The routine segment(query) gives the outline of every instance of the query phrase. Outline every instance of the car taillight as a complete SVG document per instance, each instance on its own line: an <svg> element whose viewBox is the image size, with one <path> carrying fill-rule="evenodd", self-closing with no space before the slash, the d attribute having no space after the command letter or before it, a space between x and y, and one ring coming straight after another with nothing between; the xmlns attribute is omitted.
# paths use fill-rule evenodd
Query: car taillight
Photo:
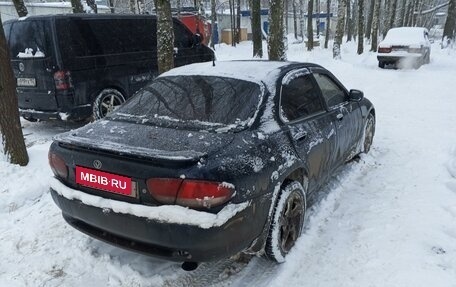
<svg viewBox="0 0 456 287"><path fill-rule="evenodd" d="M152 178L147 181L147 186L150 194L159 202L165 204L174 204L197 209L214 207L226 203L234 194L235 190L233 185L226 183L210 181L200 180L161 178Z"/></svg>
<svg viewBox="0 0 456 287"><path fill-rule="evenodd" d="M378 49L378 53L390 53L392 51L392 47L379 47Z"/></svg>
<svg viewBox="0 0 456 287"><path fill-rule="evenodd" d="M48 154L49 163L52 170L55 175L64 179L67 179L68 175L68 168L63 159L59 156L54 153L50 152Z"/></svg>
<svg viewBox="0 0 456 287"><path fill-rule="evenodd" d="M411 46L408 48L408 52L411 53L421 53L422 49L421 47L415 47Z"/></svg>
<svg viewBox="0 0 456 287"><path fill-rule="evenodd" d="M55 86L57 90L67 90L72 87L72 82L71 75L70 71L58 70L60 71L55 72L54 74L54 78Z"/></svg>

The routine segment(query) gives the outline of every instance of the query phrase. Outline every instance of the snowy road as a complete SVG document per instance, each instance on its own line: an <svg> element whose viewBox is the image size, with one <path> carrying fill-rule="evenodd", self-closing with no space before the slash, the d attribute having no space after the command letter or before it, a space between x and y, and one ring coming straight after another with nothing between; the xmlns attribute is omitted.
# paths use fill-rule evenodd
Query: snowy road
<svg viewBox="0 0 456 287"><path fill-rule="evenodd" d="M289 59L319 63L329 69L349 88L361 89L377 108L377 128L373 149L369 155L363 155L359 162L351 162L322 190L320 198L311 210L306 231L283 265L275 265L262 258L244 259L230 259L200 266L195 272L181 271L179 264L155 259L122 250L89 238L68 226L63 220L47 191L51 172L47 165L47 151L52 134L76 127L57 127L52 124L23 122L32 162L25 168L13 166L0 159L0 286L286 286L456 286L456 51L443 51L434 46L432 63L417 70L378 70L375 54L354 55L355 46L344 45L343 61L333 61L328 51L303 52L303 47L290 44ZM250 58L250 45L241 45L236 48L224 46L218 48L218 59Z"/></svg>

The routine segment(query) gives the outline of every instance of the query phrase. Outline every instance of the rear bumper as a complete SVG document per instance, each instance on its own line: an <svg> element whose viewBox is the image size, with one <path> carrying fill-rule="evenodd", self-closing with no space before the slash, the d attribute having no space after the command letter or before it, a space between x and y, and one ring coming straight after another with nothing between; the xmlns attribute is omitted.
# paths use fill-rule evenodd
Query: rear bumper
<svg viewBox="0 0 456 287"><path fill-rule="evenodd" d="M67 111L43 111L32 109L19 109L20 115L25 118L39 120L43 121L58 120L68 121L75 120L80 120L84 119L88 117L92 114L92 107L89 103L88 105L76 106Z"/></svg>
<svg viewBox="0 0 456 287"><path fill-rule="evenodd" d="M114 211L112 209L102 208L86 204L77 199L69 199L58 192L51 186L51 194L54 201L62 211L63 218L75 228L95 238L126 249L175 261L190 261L199 262L210 261L228 257L248 248L259 234L253 234L257 228L252 228L252 224L260 224L257 216L253 216L255 208L253 203L236 213L219 226L214 226L206 228L196 225L171 223ZM200 212L202 217L207 212ZM133 209L135 204L130 204Z"/></svg>
<svg viewBox="0 0 456 287"><path fill-rule="evenodd" d="M403 56L395 55L390 55L384 54L386 55L377 55L377 58L379 62L390 63L394 63L407 59L407 60L416 61L420 60L422 57L422 55L420 54L412 54Z"/></svg>

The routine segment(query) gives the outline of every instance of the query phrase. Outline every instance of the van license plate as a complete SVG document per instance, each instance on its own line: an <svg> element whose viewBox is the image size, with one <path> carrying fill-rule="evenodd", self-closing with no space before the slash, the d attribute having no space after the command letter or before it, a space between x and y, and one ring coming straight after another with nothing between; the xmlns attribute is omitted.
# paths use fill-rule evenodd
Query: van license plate
<svg viewBox="0 0 456 287"><path fill-rule="evenodd" d="M34 78L17 78L17 86L34 87L36 86L36 79Z"/></svg>
<svg viewBox="0 0 456 287"><path fill-rule="evenodd" d="M105 191L112 193L133 197L137 196L133 190L134 184L132 184L131 178L101 171L87 168L79 166L76 166L76 183L84 186Z"/></svg>

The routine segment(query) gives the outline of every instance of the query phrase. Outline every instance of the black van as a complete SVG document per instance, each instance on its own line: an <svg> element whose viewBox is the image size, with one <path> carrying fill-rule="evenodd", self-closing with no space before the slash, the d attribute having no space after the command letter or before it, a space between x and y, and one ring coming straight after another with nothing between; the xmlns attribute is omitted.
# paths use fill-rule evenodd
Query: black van
<svg viewBox="0 0 456 287"><path fill-rule="evenodd" d="M5 34L10 47L13 68L17 83L17 92L21 116L29 120L82 120L90 117L101 118L132 95L158 74L157 59L157 27L156 16L148 15L119 15L70 14L58 15L34 16L19 20L12 20L4 23ZM178 20L174 18L175 50L175 67L197 62L211 61L214 57L213 51L201 43L201 38L191 33L189 29Z"/></svg>

